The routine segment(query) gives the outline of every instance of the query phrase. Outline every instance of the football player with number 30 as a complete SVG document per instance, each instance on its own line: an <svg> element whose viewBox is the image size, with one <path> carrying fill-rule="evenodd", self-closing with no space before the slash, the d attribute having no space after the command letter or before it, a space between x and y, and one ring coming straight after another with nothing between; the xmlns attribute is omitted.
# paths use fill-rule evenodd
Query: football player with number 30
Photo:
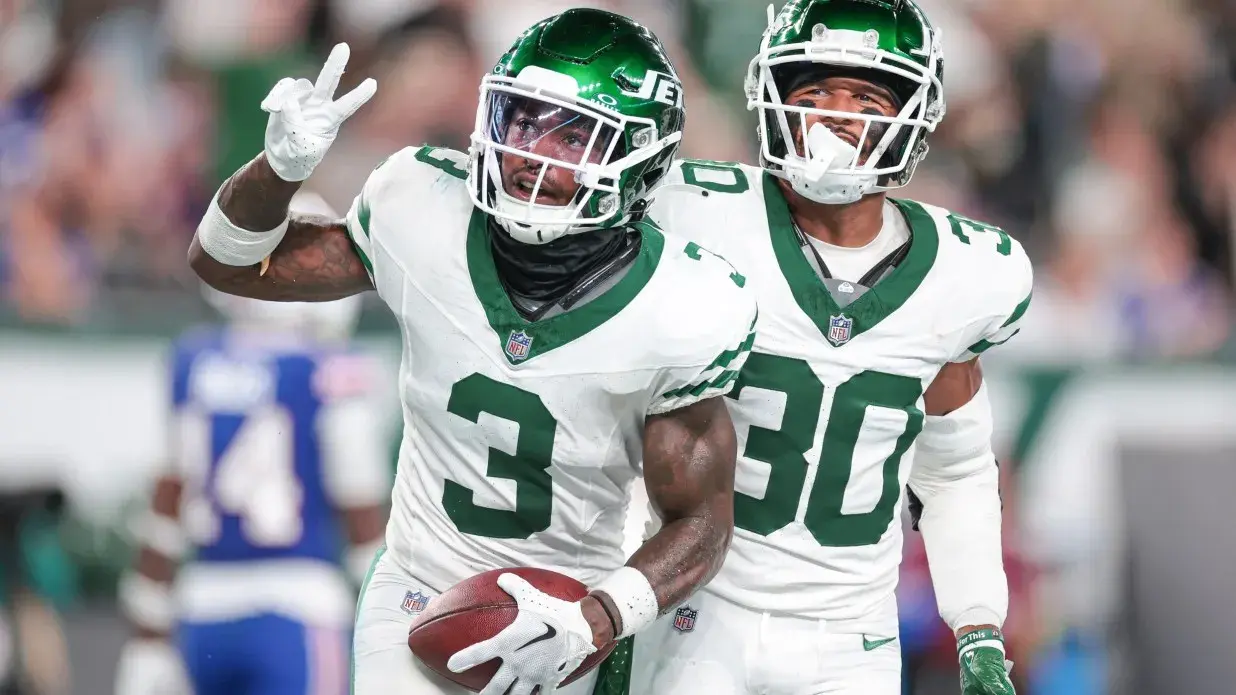
<svg viewBox="0 0 1236 695"><path fill-rule="evenodd" d="M288 214L288 201L325 155L341 124L376 92L372 79L337 100L334 96L348 57L346 46L336 47L318 79L280 81L261 106L270 113L265 151L225 182L190 247L190 264L203 279L222 292L276 301L329 300L374 289L397 317L404 343L399 385L405 423L386 550L376 558L357 608L353 685L355 693L463 693L420 663L406 646L412 616L450 586L482 571L515 566L537 566L572 576L592 589L579 603L550 598L511 573L498 583L518 600L519 618L496 637L456 653L447 666L456 673L497 658L503 663L484 695L548 695L597 647L639 631L692 594L718 570L732 533L735 434L723 398L750 350L756 307L742 277L726 262L645 222L646 195L666 176L678 147L684 118L681 85L655 36L627 18L596 10L570 10L526 31L484 80L470 154L428 147L399 151L373 172L344 220ZM624 563L622 540L628 499L642 461L646 488L665 525ZM588 693L596 672L558 691Z"/></svg>
<svg viewBox="0 0 1236 695"><path fill-rule="evenodd" d="M923 534L941 616L956 633L965 695L1011 695L1001 628L1009 601L1002 559L998 469L991 447L992 415L978 356L1015 335L1031 298L1032 271L1021 245L999 229L926 204L887 196L907 182L927 151L926 137L945 115L941 37L913 0L791 0L770 21L747 78L748 107L757 112L762 168L707 162L681 162L655 200L651 215L737 263L762 307L754 348L729 397L741 449L736 480L735 539L720 574L687 605L636 640L636 667L650 666L633 691L653 695L805 695L812 693L895 695L901 692L896 587L902 545L900 513L907 482L918 527Z"/></svg>

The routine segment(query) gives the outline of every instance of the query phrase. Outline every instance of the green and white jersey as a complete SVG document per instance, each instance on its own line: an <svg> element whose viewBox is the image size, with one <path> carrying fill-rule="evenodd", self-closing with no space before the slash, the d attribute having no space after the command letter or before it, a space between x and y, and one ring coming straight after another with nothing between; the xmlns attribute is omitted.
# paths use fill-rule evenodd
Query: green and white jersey
<svg viewBox="0 0 1236 695"><path fill-rule="evenodd" d="M1032 269L1021 245L999 230L912 200L891 200L911 229L912 247L895 271L852 302L837 302L806 257L775 179L756 167L711 162L679 161L649 215L735 263L761 305L754 348L729 396L740 448L736 486L736 535L722 571L707 588L726 599L753 609L855 623L878 634L896 634L895 590L902 551L900 513L917 437L924 425L923 394L944 364L967 361L1012 337L1029 302ZM838 295L855 294L855 287L839 283Z"/></svg>
<svg viewBox="0 0 1236 695"><path fill-rule="evenodd" d="M622 533L631 485L639 475L645 418L728 392L752 345L756 307L752 293L729 264L647 224L641 224L642 248L621 279L588 302L541 321L527 322L514 308L495 270L485 216L474 209L465 186L465 155L447 150L424 148L399 151L372 174L347 215L348 229L381 297L398 318L404 345L399 376L404 428L387 543L392 560L438 592L478 572L502 567L533 566L564 572L590 585L623 564Z"/></svg>

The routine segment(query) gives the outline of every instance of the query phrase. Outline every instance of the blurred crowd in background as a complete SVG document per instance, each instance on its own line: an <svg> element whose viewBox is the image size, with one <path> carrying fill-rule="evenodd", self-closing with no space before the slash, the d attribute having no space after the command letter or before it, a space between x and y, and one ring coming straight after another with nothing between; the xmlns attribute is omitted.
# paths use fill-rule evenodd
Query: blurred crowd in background
<svg viewBox="0 0 1236 695"><path fill-rule="evenodd" d="M479 80L520 30L568 6L587 4L625 13L650 26L665 41L685 83L688 109L684 156L753 162L757 153L754 120L744 107L743 78L767 20L765 0L163 0L0 0L0 328L84 335L153 326L167 333L211 315L184 255L197 223L221 182L261 150L266 119L258 104L279 77L314 75L333 43L348 41L354 54L340 90L376 76L379 93L349 123L308 186L343 213L373 166L399 147L427 143L465 149L474 123ZM944 35L948 117L930 140L931 153L904 194L1000 225L1025 244L1036 265L1035 301L1021 336L993 356L996 360L1033 365L1230 359L1236 356L1236 3L1229 0L918 0ZM1019 558L1010 523L1011 641L1023 659L1019 679L1038 673L1038 693L1103 693L1082 660L1048 673L1046 627L1031 609L1036 570ZM951 641L935 617L921 547L911 535L902 598L908 666L937 663L945 685L914 692L956 692ZM12 503L41 535L51 533L47 516L60 507L53 493ZM53 597L70 593L55 580L69 575L51 552L42 556ZM1015 513L1015 479L1005 485L1007 513ZM17 541L0 532L0 548L7 556ZM0 663L8 659L0 630Z"/></svg>
<svg viewBox="0 0 1236 695"><path fill-rule="evenodd" d="M281 75L311 76L334 41L349 41L355 54L344 87L372 74L380 83L378 97L351 122L312 185L333 205L344 211L374 163L401 146L428 143L465 148L474 119L478 79L519 29L572 3L545 0L0 0L0 290L10 315L27 322L81 327L122 321L196 300L195 284L183 255L197 220L222 179L260 150L265 119L257 104ZM1236 4L1222 0L924 0L922 4L945 35L948 118L931 140L932 152L906 194L1002 225L1030 249L1038 267L1034 338L1011 343L1009 351L1032 361L1214 355L1231 342L1236 194ZM689 126L685 154L693 157L751 161L755 154L753 121L745 109L741 80L767 20L762 0L613 0L599 4L640 18L667 42L687 85Z"/></svg>

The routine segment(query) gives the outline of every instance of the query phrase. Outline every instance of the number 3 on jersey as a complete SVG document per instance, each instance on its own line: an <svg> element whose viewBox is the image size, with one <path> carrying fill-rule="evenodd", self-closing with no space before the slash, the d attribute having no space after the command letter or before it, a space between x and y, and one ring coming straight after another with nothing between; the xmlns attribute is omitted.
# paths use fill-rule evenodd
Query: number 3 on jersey
<svg viewBox="0 0 1236 695"><path fill-rule="evenodd" d="M923 392L920 380L866 370L835 388L827 421L817 473L805 503L803 523L820 545L834 547L871 545L877 543L891 523L900 494L899 467L901 459L923 427L924 415L916 405ZM738 400L745 389L763 389L785 394L785 406L780 428L775 430L752 425L742 456L770 465L766 491L762 498L735 493L735 526L767 536L796 520L809 467L805 456L812 446L818 428L825 387L805 360L752 352L728 397ZM882 428L885 440L895 438L891 453L881 464L880 498L871 512L849 514L842 512L847 489L855 478L856 448L871 406L905 412L906 423L899 435Z"/></svg>
<svg viewBox="0 0 1236 695"><path fill-rule="evenodd" d="M446 479L442 501L446 513L460 531L472 535L494 538L525 538L549 528L552 517L552 478L549 472L557 423L539 396L509 384L503 384L477 372L455 383L451 389L447 411L479 425L482 412L515 423L518 427L514 456L490 446L485 477L515 481L516 485L514 510L500 510L479 506L473 501L474 491L452 480Z"/></svg>

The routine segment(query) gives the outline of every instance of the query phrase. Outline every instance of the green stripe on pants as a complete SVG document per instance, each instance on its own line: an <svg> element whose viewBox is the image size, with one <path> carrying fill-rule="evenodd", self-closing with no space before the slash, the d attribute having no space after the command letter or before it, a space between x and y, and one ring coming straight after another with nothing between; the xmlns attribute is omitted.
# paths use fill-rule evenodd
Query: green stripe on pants
<svg viewBox="0 0 1236 695"><path fill-rule="evenodd" d="M598 676L592 695L629 695L630 690L634 637L629 637L619 641L613 652L598 668Z"/></svg>

